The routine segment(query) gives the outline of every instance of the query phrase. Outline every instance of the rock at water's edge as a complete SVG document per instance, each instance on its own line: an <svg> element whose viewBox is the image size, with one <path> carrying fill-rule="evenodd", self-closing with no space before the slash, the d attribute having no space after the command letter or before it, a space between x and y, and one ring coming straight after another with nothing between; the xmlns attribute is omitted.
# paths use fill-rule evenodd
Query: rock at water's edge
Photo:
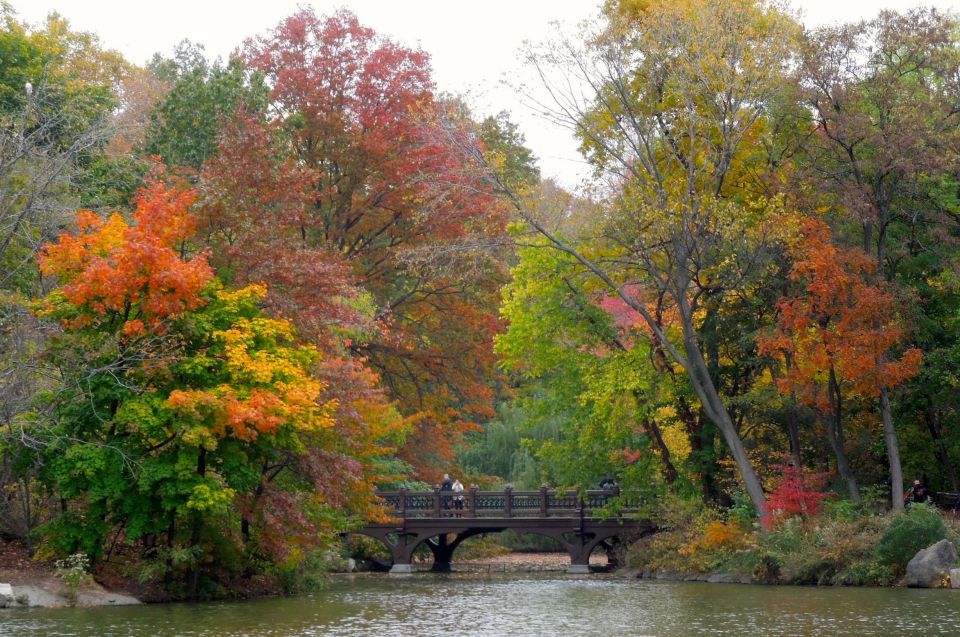
<svg viewBox="0 0 960 637"><path fill-rule="evenodd" d="M951 542L945 539L929 547L918 552L907 565L905 582L908 587L935 588L941 587L950 573L951 568L958 560L957 550Z"/></svg>
<svg viewBox="0 0 960 637"><path fill-rule="evenodd" d="M956 589L960 589L960 568L954 568L950 570L950 576L951 588Z"/></svg>
<svg viewBox="0 0 960 637"><path fill-rule="evenodd" d="M0 608L6 608L14 605L15 599L13 592L12 587L9 583L0 583Z"/></svg>

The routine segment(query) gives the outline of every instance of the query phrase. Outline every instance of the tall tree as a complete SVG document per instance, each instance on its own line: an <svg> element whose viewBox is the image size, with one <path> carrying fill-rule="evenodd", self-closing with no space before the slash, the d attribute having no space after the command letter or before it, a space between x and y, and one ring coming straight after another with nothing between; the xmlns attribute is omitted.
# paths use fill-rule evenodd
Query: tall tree
<svg viewBox="0 0 960 637"><path fill-rule="evenodd" d="M20 431L34 415L50 411L51 402L35 399L54 384L50 376L39 372L37 352L42 349L52 329L48 323L30 315L29 298L45 290L35 262L36 252L68 223L78 205L99 206L105 187L90 193L84 188L102 157L102 149L111 135L110 117L116 102L114 83L130 69L118 53L104 49L93 34L71 30L65 20L53 13L43 25L32 28L19 22L6 3L0 7L0 209L0 439L0 465L9 470L0 475L0 516L16 526L18 534L27 533L39 520L31 491L38 467L22 455ZM16 501L27 505L7 508Z"/></svg>
<svg viewBox="0 0 960 637"><path fill-rule="evenodd" d="M225 66L218 60L210 63L204 55L203 47L184 41L178 46L172 59L155 58L150 65L151 74L171 87L152 109L144 146L146 153L159 155L168 166L199 171L204 163L216 155L218 131L232 119L238 109L250 112L260 112L265 108L268 90L261 75L248 71L239 58L231 58Z"/></svg>
<svg viewBox="0 0 960 637"><path fill-rule="evenodd" d="M941 240L956 232L956 223L933 194L938 190L930 183L954 172L959 164L960 87L956 81L960 60L956 53L956 21L933 9L917 9L903 14L883 10L874 20L813 31L805 42L802 69L807 101L813 111L817 127L807 146L811 159L807 167L833 198L828 202L857 224L864 251L874 256L877 265L874 276L893 282L909 260L916 263L931 244L924 236L931 232ZM878 405L884 425L894 502L898 502L903 483L898 441L888 387L879 387Z"/></svg>
<svg viewBox="0 0 960 637"><path fill-rule="evenodd" d="M644 319L659 343L685 370L705 413L721 432L754 505L762 514L766 498L704 351L704 315L762 272L777 201L756 196L757 145L771 133L764 118L783 89L799 28L777 8L765 3L722 0L692 0L688 2L610 3L603 27L588 37L584 48L563 40L529 56L553 101L544 107L557 121L578 133L586 156L615 187L597 240L604 250L589 254L551 231L521 204L519 213L556 248L569 253ZM630 289L635 285L669 300L679 319L682 335L677 344Z"/></svg>
<svg viewBox="0 0 960 637"><path fill-rule="evenodd" d="M336 402L326 394L318 347L299 343L295 327L288 320L266 317L261 305L267 289L255 284L233 292L221 288L202 254L187 260L180 253L195 224L187 211L194 194L153 182L141 193L130 225L118 214L104 220L86 211L78 215L78 234L65 234L40 255L44 274L57 276L64 286L48 294L39 305L42 315L60 321L63 331L46 354L63 376L63 390L53 395L58 408L50 427L39 432L44 478L68 504L61 517L49 529L51 541L62 550L82 549L99 556L109 529L123 529L129 541L142 540L157 551L156 538L165 537L166 571L175 568L171 551L182 546L188 550L190 592L195 595L203 556L214 552L226 536L255 556L265 554L278 561L300 557L329 532L344 528L353 519L373 514L373 483L384 476L383 463L404 423L388 406L367 405L360 396L348 406L362 424L336 421Z"/></svg>
<svg viewBox="0 0 960 637"><path fill-rule="evenodd" d="M828 415L828 438L837 460L837 467L852 500L859 503L860 495L857 480L847 458L844 433L844 400L851 394L878 398L881 391L893 389L916 374L921 360L921 351L909 348L898 360L891 353L904 337L904 331L897 316L894 298L882 284L868 282L876 267L868 255L854 248L839 248L832 242L829 228L822 220L806 219L791 249L794 262L790 277L803 285L797 296L781 299L778 304L779 322L775 332L760 339L762 351L779 353L787 363L778 383L782 391L795 393L801 401ZM894 479L894 506L902 508L900 481ZM886 443L899 457L895 440Z"/></svg>
<svg viewBox="0 0 960 637"><path fill-rule="evenodd" d="M673 406L669 384L653 364L646 332L626 313L609 300L585 290L578 264L567 255L549 250L543 245L521 249L511 283L506 286L502 313L509 326L495 341L504 364L522 379L519 398L530 417L525 429L535 429L539 423L550 419L560 424L558 437L548 440L527 439L544 467L544 479L558 484L595 485L604 475L616 475L623 486L635 489L657 488L676 481L678 474L670 447L665 443L664 429L682 430L675 417L662 416ZM662 479L654 475L659 467Z"/></svg>
<svg viewBox="0 0 960 637"><path fill-rule="evenodd" d="M451 441L491 413L492 333L498 328L495 310L501 266L476 248L502 229L503 213L485 182L456 149L475 133L458 104L438 101L433 95L426 55L381 38L346 12L322 18L305 9L282 22L270 35L248 42L243 56L250 68L264 75L270 87L271 121L250 121L227 130L220 143L224 155L210 164L202 189L206 193L222 193L230 202L249 197L243 205L222 208L255 220L252 225L213 217L216 206L208 208L211 227L218 224L243 238L231 250L262 262L264 241L276 257L272 277L264 277L277 291L296 298L301 327L314 335L344 327L336 321L362 319L363 332L348 335L350 352L370 365L407 415L417 415L408 457L430 473L452 460ZM238 170L240 164L258 160L249 153L256 143L277 151L260 157L272 164L259 172ZM341 291L325 295L309 294L312 285L324 287L335 280ZM259 237L248 230L264 223L279 230Z"/></svg>

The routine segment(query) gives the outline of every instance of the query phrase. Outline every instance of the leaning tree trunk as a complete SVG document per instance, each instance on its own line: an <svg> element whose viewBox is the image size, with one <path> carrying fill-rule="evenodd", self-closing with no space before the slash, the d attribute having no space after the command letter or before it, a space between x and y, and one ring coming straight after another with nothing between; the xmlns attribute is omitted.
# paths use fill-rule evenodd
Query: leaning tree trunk
<svg viewBox="0 0 960 637"><path fill-rule="evenodd" d="M763 489L746 452L743 442L709 373L708 367L699 346L693 325L691 308L685 298L677 298L683 326L683 337L684 349L687 356L687 372L696 393L707 416L719 429L736 464L742 481L761 519L766 515L766 500Z"/></svg>
<svg viewBox="0 0 960 637"><path fill-rule="evenodd" d="M842 397L839 384L832 364L829 373L829 390L832 407L832 416L828 420L827 426L828 438L836 458L838 472L846 484L851 500L856 503L862 502L858 484L855 475L852 470L845 452L845 442L843 428Z"/></svg>
<svg viewBox="0 0 960 637"><path fill-rule="evenodd" d="M891 496L893 509L899 511L904 510L904 504L902 494L904 484L897 436L893 421L888 392L884 386L880 388L880 406L891 477Z"/></svg>
<svg viewBox="0 0 960 637"><path fill-rule="evenodd" d="M521 204L517 203L517 208L527 222L545 237L557 248L572 256L591 271L625 302L642 316L655 336L675 360L683 366L708 418L718 427L737 465L741 479L759 515L763 517L766 511L766 500L762 487L750 462L735 426L711 377L697 339L697 332L693 323L693 311L688 298L686 281L674 281L669 292L679 310L682 323L684 357L674 346L645 306L633 298L602 269L548 229L533 216L525 213Z"/></svg>

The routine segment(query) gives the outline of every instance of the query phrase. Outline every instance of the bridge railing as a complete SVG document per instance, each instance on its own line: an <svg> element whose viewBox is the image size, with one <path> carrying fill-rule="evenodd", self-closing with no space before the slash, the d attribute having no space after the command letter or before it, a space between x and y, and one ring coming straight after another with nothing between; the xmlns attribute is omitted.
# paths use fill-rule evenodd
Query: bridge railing
<svg viewBox="0 0 960 637"><path fill-rule="evenodd" d="M388 513L398 518L524 518L573 517L610 517L612 512L623 513L638 510L643 503L637 495L623 492L618 488L580 492L572 490L555 490L544 487L535 491L515 491L509 487L501 491L481 491L475 488L459 492L435 490L431 491L410 491L378 492Z"/></svg>

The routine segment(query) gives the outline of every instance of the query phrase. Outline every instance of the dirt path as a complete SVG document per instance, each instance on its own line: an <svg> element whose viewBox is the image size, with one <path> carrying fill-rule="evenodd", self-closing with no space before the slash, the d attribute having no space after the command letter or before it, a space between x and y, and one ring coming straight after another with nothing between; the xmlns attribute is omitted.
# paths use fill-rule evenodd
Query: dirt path
<svg viewBox="0 0 960 637"><path fill-rule="evenodd" d="M562 572L566 570L570 564L570 557L565 553L526 553L516 552L492 557L460 561L455 560L452 565L455 570L502 571L529 571L544 572L555 571ZM606 555L593 555L590 562L592 566L606 566L607 562Z"/></svg>

